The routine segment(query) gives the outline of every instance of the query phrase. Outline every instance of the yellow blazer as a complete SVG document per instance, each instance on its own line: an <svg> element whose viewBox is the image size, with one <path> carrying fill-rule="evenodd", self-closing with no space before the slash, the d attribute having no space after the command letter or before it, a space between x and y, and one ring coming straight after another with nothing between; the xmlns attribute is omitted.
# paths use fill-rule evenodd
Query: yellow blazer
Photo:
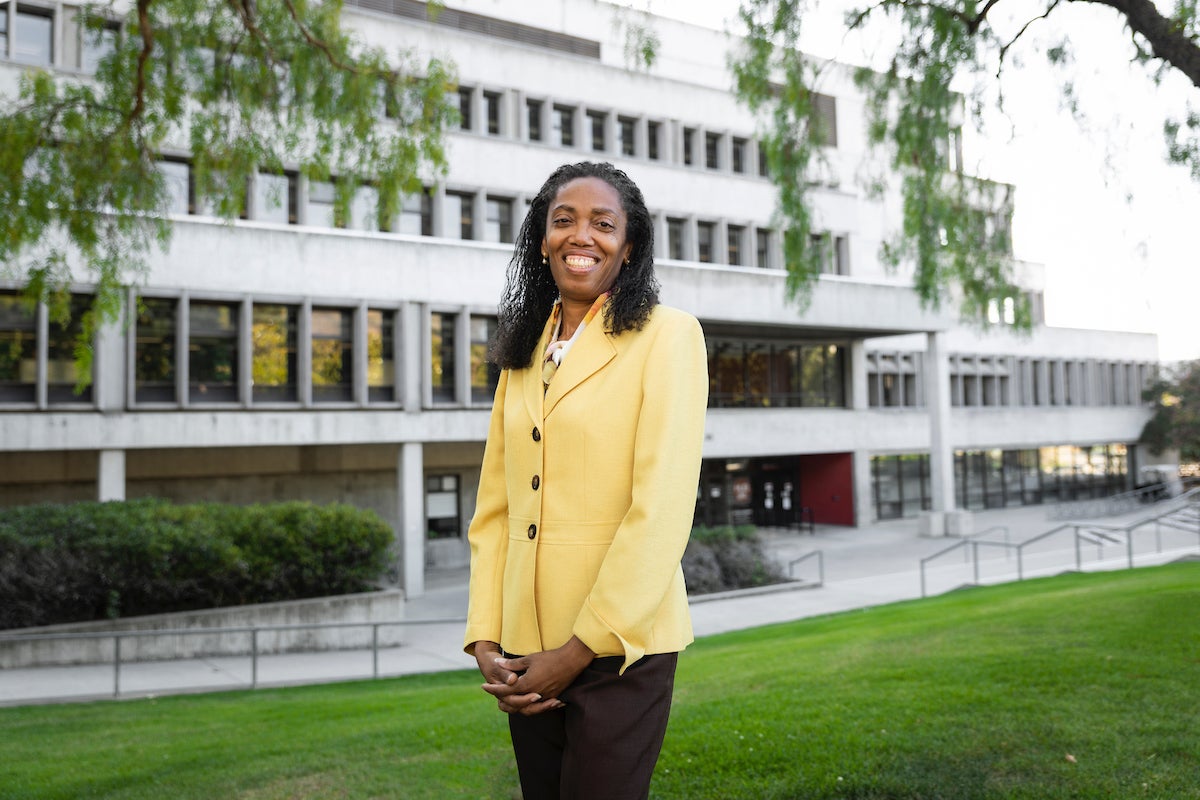
<svg viewBox="0 0 1200 800"><path fill-rule="evenodd" d="M644 655L680 651L694 639L680 562L692 525L700 467L708 384L706 350L701 328L694 316L658 305L642 330L613 335L606 332L602 313L584 328L544 393L541 358L551 334L547 323L531 367L501 372L486 445L475 514L470 525L471 571L465 647L482 640L499 642L507 652L523 655L560 647L574 634L599 656L624 656L623 670Z"/></svg>

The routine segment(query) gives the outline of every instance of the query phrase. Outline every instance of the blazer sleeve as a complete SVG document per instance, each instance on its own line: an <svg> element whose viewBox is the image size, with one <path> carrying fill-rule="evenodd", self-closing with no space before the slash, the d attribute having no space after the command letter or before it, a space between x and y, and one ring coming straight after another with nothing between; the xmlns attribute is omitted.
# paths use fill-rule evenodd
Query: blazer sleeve
<svg viewBox="0 0 1200 800"><path fill-rule="evenodd" d="M508 506L505 474L504 405L510 370L501 371L491 413L474 514L468 530L470 550L470 573L467 623L463 648L468 654L476 641L500 641L502 626L502 600L503 576L508 544Z"/></svg>
<svg viewBox="0 0 1200 800"><path fill-rule="evenodd" d="M634 442L631 506L618 528L594 584L574 624L573 633L595 652L611 652L618 647L626 655L622 671L645 654L658 610L676 578L692 526L701 461L708 388L706 347L698 320L682 313L660 328L642 370L643 397Z"/></svg>

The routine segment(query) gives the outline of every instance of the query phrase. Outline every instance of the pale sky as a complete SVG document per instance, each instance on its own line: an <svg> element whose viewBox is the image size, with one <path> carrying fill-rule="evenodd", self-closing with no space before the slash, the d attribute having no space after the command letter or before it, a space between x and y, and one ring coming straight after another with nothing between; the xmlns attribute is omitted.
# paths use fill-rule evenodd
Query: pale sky
<svg viewBox="0 0 1200 800"><path fill-rule="evenodd" d="M1046 265L1047 323L1058 326L1154 332L1159 335L1159 355L1163 361L1200 358L1200 271L1195 247L1200 236L1200 187L1183 168L1167 166L1161 126L1165 114L1186 115L1188 99L1200 111L1200 91L1174 74L1156 88L1141 67L1128 62L1129 38L1116 12L1089 4L1063 4L1048 23L1032 26L1012 53L1019 59L1004 72L1008 119L993 113L981 135L965 134L965 164L976 175L1012 183L1017 187L1014 226L1015 256ZM848 0L825 0L805 22L814 36L806 51L854 63L867 63L884 30L870 40L845 41L840 21L843 8L862 5ZM637 0L629 5L719 29L735 18L738 0ZM1034 46L1049 43L1069 25L1075 64L1055 75ZM1086 119L1079 123L1064 109L1062 84L1072 80Z"/></svg>

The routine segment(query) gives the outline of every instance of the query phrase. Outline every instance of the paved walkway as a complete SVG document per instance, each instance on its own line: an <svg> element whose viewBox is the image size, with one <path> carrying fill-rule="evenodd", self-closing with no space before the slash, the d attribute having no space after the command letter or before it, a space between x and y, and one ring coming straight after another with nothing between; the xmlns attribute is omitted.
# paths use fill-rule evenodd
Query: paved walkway
<svg viewBox="0 0 1200 800"><path fill-rule="evenodd" d="M915 519L881 522L859 529L817 526L815 534L764 530L766 548L783 567L809 554L793 568L796 582L766 589L693 599L692 614L697 637L921 597L923 577L927 595L939 594L969 583L997 583L1016 580L1019 566L1025 578L1076 569L1077 552L1084 570L1117 569L1128 567L1128 552L1124 544L1087 544L1077 550L1073 531L1067 531L1025 548L1019 563L1014 549L997 543L1021 543L1065 523L1046 520L1044 507L978 512L973 519L979 559L973 560L969 543L928 562L922 575L921 562L964 540L920 537ZM405 626L401 646L380 649L260 656L255 670L248 656L237 656L122 664L118 674L112 664L0 670L0 706L112 698L118 684L121 697L238 689L363 679L473 668L474 660L461 652L462 621L466 608L466 574L459 572L429 575L427 593L406 603L406 620L427 620ZM1134 537L1134 562L1138 567L1200 555L1200 532L1146 526ZM1149 509L1123 516L1083 522L1084 526L1125 526L1154 514ZM820 551L825 581L818 584L820 563L812 553Z"/></svg>

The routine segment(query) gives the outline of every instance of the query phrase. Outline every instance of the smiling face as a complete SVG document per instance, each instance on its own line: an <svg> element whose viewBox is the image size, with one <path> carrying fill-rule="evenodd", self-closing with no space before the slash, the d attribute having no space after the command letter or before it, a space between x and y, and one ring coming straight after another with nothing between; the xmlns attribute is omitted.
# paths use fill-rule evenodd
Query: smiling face
<svg viewBox="0 0 1200 800"><path fill-rule="evenodd" d="M575 179L563 185L550 203L545 236L542 244L543 254L548 258L551 272L564 304L589 307L599 295L612 287L633 246L626 239L626 217L617 190L601 178L585 177Z"/></svg>

